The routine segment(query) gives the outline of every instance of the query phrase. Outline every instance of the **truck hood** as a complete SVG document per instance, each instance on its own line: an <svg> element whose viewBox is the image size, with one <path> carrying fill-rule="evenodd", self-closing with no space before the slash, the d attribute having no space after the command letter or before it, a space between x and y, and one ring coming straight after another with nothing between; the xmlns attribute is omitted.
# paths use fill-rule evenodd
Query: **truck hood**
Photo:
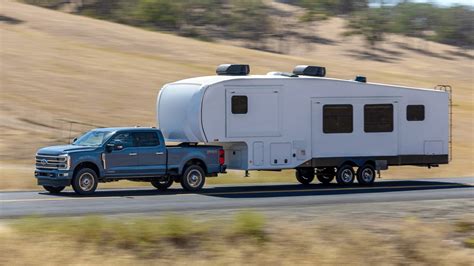
<svg viewBox="0 0 474 266"><path fill-rule="evenodd" d="M92 151L98 148L98 147L85 146L71 145L60 145L56 146L51 146L42 148L37 151L38 154L49 155L56 155L70 153L75 152Z"/></svg>

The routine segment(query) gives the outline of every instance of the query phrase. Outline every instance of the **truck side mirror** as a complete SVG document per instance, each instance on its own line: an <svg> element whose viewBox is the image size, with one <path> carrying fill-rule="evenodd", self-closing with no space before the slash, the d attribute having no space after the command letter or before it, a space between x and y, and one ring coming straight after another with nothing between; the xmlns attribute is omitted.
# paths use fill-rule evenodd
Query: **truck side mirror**
<svg viewBox="0 0 474 266"><path fill-rule="evenodd" d="M106 148L105 146L107 152L109 153L113 151L115 148L115 144L111 143L106 144Z"/></svg>
<svg viewBox="0 0 474 266"><path fill-rule="evenodd" d="M77 137L75 137L72 141L71 143L73 143L77 141Z"/></svg>

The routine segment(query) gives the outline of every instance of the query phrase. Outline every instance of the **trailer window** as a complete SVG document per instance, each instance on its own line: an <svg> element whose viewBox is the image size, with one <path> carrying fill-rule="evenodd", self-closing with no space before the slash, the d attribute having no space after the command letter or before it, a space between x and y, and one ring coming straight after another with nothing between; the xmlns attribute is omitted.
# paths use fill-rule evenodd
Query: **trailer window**
<svg viewBox="0 0 474 266"><path fill-rule="evenodd" d="M406 116L408 121L424 121L425 117L425 110L424 105L407 105Z"/></svg>
<svg viewBox="0 0 474 266"><path fill-rule="evenodd" d="M323 105L323 133L349 133L353 132L353 105Z"/></svg>
<svg viewBox="0 0 474 266"><path fill-rule="evenodd" d="M248 110L248 100L247 96L232 96L231 105L232 105L231 108L233 114L247 114Z"/></svg>
<svg viewBox="0 0 474 266"><path fill-rule="evenodd" d="M393 104L368 104L364 106L364 132L393 132Z"/></svg>

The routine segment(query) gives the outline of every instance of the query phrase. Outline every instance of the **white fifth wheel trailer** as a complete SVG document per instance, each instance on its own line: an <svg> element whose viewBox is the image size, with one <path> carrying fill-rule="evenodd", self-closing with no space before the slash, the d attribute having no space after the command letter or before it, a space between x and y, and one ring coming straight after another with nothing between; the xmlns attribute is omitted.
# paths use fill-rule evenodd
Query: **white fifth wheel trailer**
<svg viewBox="0 0 474 266"><path fill-rule="evenodd" d="M167 84L161 89L157 101L157 120L166 140L174 142L207 143L222 145L225 149L226 161L228 169L253 170L268 170L295 169L298 181L305 184L311 182L316 175L321 182L328 183L336 177L337 183L350 184L357 178L359 184L369 184L375 181L376 171L397 165L436 166L449 163L451 141L450 118L450 86L443 86L438 89L427 89L371 83L367 83L365 77L358 77L354 80L344 80L325 77L325 67L297 66L292 73L271 72L266 75L248 75L249 65L221 65L217 70L218 75L192 78Z"/></svg>

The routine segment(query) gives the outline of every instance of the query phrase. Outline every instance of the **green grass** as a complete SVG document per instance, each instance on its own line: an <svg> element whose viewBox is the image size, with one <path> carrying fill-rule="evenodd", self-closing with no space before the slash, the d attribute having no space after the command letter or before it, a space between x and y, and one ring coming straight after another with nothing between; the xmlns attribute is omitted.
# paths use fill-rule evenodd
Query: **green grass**
<svg viewBox="0 0 474 266"><path fill-rule="evenodd" d="M231 218L218 219L214 216L207 215L205 219L195 220L196 216L166 215L161 218L137 218L92 216L79 218L50 218L32 217L11 221L0 227L0 261L5 264L37 265L41 257L41 264L56 265L63 265L65 261L75 264L128 265L145 264L182 265L186 264L219 265L298 265L305 264L344 265L469 265L474 255L474 239L471 234L459 233L457 223L445 223L421 222L417 219L403 220L394 219L372 224L374 228L362 228L352 221L333 221L319 222L315 220L309 223L281 218L268 220L260 213L245 211L238 212Z"/></svg>

